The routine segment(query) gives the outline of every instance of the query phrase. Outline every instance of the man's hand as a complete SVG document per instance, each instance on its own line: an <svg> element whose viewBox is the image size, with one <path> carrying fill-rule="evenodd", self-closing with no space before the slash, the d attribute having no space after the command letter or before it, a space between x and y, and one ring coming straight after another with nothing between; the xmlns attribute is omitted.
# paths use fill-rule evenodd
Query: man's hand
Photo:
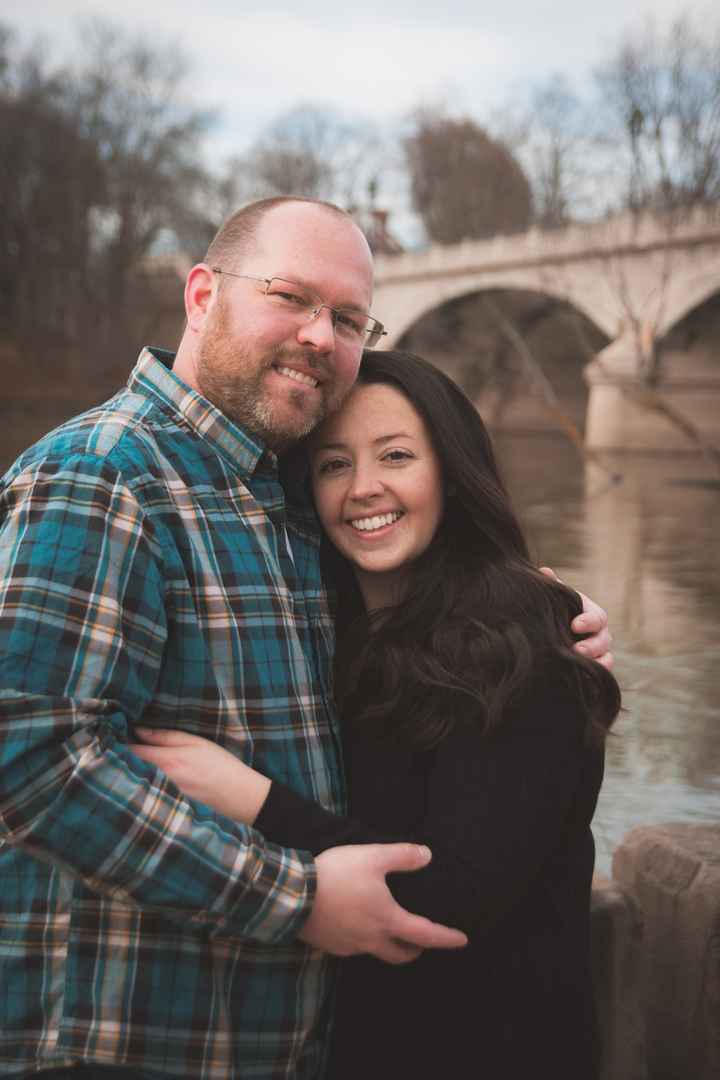
<svg viewBox="0 0 720 1080"><path fill-rule="evenodd" d="M609 670L613 668L614 659L610 649L613 640L608 629L608 617L606 611L584 594L579 592L583 605L583 612L572 621L571 628L575 634L589 634L590 636L575 644L574 648L586 656L603 665ZM549 567L540 567L541 572L558 581L557 575Z"/></svg>
<svg viewBox="0 0 720 1080"><path fill-rule="evenodd" d="M427 848L409 843L342 846L324 851L316 859L318 879L317 892L312 912L299 936L308 944L337 956L367 953L389 963L398 964L414 960L425 948L458 948L467 944L466 934L432 922L427 918L409 913L394 900L385 881L385 875L392 872L419 870L429 862L431 855Z"/></svg>

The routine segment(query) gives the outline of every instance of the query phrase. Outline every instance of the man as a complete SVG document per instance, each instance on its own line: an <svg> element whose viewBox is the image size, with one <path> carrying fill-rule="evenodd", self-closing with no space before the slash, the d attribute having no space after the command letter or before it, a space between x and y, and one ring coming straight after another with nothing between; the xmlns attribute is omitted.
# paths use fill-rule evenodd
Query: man
<svg viewBox="0 0 720 1080"><path fill-rule="evenodd" d="M109 403L69 422L21 456L2 482L0 548L0 834L0 1075L52 1075L229 1078L319 1076L332 970L326 954L372 953L393 963L412 959L421 948L461 946L463 936L406 912L395 904L383 881L386 872L419 868L430 854L412 844L333 849L316 859L281 847L181 795L168 778L129 751L135 724L182 728L210 737L331 809L343 808L342 776L328 678L333 635L319 573L317 531L308 508L286 505L275 457L339 404L356 377L363 344L383 331L370 316L373 265L364 237L345 213L327 205L298 200L268 200L236 214L213 241L205 262L191 269L185 289L187 324L175 358L145 349L125 389ZM600 654L608 641L601 613Z"/></svg>

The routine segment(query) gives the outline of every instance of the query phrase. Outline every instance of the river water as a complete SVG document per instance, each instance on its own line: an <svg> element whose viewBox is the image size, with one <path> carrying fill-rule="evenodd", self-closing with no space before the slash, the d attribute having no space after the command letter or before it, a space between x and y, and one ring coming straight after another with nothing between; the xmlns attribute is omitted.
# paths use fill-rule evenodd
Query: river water
<svg viewBox="0 0 720 1080"><path fill-rule="evenodd" d="M607 744L606 775L594 823L598 869L608 874L612 852L627 831L637 825L667 822L720 822L720 480L720 471L710 463L694 457L617 455L603 456L603 464L623 478L616 482L594 466L585 466L566 439L550 436L500 436L495 441L507 482L539 563L551 565L562 579L592 596L609 611L616 661L615 672L624 694L624 709Z"/></svg>

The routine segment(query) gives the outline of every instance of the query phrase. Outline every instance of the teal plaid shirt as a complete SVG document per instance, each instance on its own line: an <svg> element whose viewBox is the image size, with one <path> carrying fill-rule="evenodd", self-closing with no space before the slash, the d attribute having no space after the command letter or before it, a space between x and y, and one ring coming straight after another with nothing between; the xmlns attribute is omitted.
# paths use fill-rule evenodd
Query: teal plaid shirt
<svg viewBox="0 0 720 1080"><path fill-rule="evenodd" d="M343 810L341 765L329 686L332 628L319 571L318 535L310 512L287 506L274 459L167 369L170 354L144 350L126 388L104 405L68 422L25 453L0 482L0 1075L16 1075L82 1061L135 1067L140 1074L218 1080L315 1076L319 1070L321 1017L330 977L327 958L294 940L312 906L315 866L309 854L281 848L254 831L183 796L167 777L128 751L134 724L178 728L208 737L330 810Z"/></svg>

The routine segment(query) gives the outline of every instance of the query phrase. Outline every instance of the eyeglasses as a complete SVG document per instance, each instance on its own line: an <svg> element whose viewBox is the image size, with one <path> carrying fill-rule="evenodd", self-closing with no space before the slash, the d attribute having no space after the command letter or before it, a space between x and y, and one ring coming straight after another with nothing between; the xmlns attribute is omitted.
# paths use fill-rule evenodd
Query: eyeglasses
<svg viewBox="0 0 720 1080"><path fill-rule="evenodd" d="M211 267L213 273L257 282L264 285L263 293L278 311L296 317L305 322L312 322L324 308L329 311L333 327L337 336L351 344L370 348L374 347L387 332L382 324L367 313L350 308L335 308L323 302L321 298L311 290L294 282L279 277L262 278L231 272L215 266Z"/></svg>

